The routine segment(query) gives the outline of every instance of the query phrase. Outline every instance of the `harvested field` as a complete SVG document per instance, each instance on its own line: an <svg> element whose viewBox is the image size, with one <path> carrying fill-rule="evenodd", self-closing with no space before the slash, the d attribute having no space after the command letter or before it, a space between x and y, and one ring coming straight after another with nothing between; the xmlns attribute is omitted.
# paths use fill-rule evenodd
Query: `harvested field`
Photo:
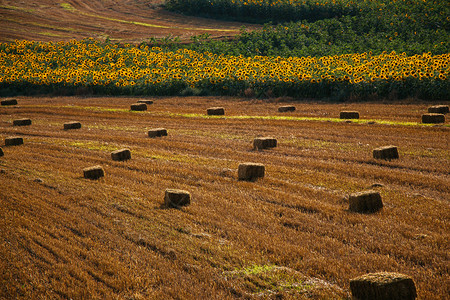
<svg viewBox="0 0 450 300"><path fill-rule="evenodd" d="M450 200L450 127L448 123L438 125L421 123L421 116L430 104L348 104L294 103L297 110L288 114L276 112L281 102L216 97L154 98L150 111L130 111L130 106L140 98L17 97L21 107L0 106L0 140L13 136L22 136L27 142L19 147L2 147L4 154L0 160L0 298L53 298L214 299L249 298L346 299L350 293L350 279L369 273L394 272L408 275L415 281L419 299L444 299L450 292L448 284ZM373 214L350 213L347 195L365 190L378 190L383 200L383 209ZM252 182L237 180L237 169L241 162L264 163L265 177ZM165 189L187 190L193 196L190 205L176 209L165 208L164 201ZM397 145L400 159L389 161L373 159L372 149L389 144ZM252 149L255 136L270 136L277 139L277 147L261 151ZM97 180L84 180L82 169L100 164L107 175ZM125 161L112 161L110 152L123 148L132 149L133 159ZM147 130L158 127L167 128L171 133L162 139L148 139ZM356 110L363 116L357 120L339 120L339 111ZM206 116L204 110L209 107L224 107L227 116ZM78 130L64 130L62 126L68 120L78 120L84 125ZM24 117L33 119L33 126L13 126L11 121Z"/></svg>
<svg viewBox="0 0 450 300"><path fill-rule="evenodd" d="M184 16L166 11L162 8L163 0L139 0L135 1L113 0L104 1L96 0L68 0L63 2L50 0L29 1L4 0L0 1L0 25L2 29L0 33L0 42L11 42L17 40L54 41L67 41L73 39L93 38L103 40L108 38L114 42L123 42L139 43L148 40L152 37L163 38L169 35L178 36L182 40L188 40L192 36L207 33L214 37L229 37L237 34L244 23L219 21L201 18ZM247 28L256 28L259 26L245 24Z"/></svg>

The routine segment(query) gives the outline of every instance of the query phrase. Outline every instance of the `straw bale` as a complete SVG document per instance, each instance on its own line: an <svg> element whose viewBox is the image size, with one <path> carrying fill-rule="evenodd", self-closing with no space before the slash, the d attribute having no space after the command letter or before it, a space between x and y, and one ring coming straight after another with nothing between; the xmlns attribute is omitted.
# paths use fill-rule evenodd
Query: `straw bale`
<svg viewBox="0 0 450 300"><path fill-rule="evenodd" d="M4 154L4 153L2 148L0 148L0 157L5 155Z"/></svg>
<svg viewBox="0 0 450 300"><path fill-rule="evenodd" d="M147 104L143 103L134 103L136 104L132 104L130 109L133 111L146 111L147 109Z"/></svg>
<svg viewBox="0 0 450 300"><path fill-rule="evenodd" d="M157 128L153 129L150 129L148 132L148 136L154 138L154 137L158 137L167 136L167 130L163 128Z"/></svg>
<svg viewBox="0 0 450 300"><path fill-rule="evenodd" d="M445 116L444 114L430 113L428 114L423 114L422 117L422 123L435 124L441 123L445 123Z"/></svg>
<svg viewBox="0 0 450 300"><path fill-rule="evenodd" d="M147 105L149 105L153 104L153 101L152 100L140 99L142 100L138 100L137 103L143 103Z"/></svg>
<svg viewBox="0 0 450 300"><path fill-rule="evenodd" d="M6 138L5 139L5 146L9 146L22 145L24 142L22 137L8 137Z"/></svg>
<svg viewBox="0 0 450 300"><path fill-rule="evenodd" d="M355 111L341 111L340 114L340 119L359 119L359 112Z"/></svg>
<svg viewBox="0 0 450 300"><path fill-rule="evenodd" d="M98 165L96 166L90 167L83 169L84 177L84 178L89 179L98 179L104 176L105 174L105 173L102 167Z"/></svg>
<svg viewBox="0 0 450 300"><path fill-rule="evenodd" d="M432 113L445 114L450 112L449 110L449 106L447 105L436 105L428 108L428 113Z"/></svg>
<svg viewBox="0 0 450 300"><path fill-rule="evenodd" d="M295 111L296 109L296 107L294 106L289 105L285 106L282 106L278 107L278 111L281 112L286 112Z"/></svg>
<svg viewBox="0 0 450 300"><path fill-rule="evenodd" d="M31 119L27 118L21 118L23 119L19 119L13 120L13 126L24 126L31 125L32 123Z"/></svg>
<svg viewBox="0 0 450 300"><path fill-rule="evenodd" d="M175 189L166 189L165 194L164 202L166 207L170 207L177 208L177 207L189 205L191 200L191 196L189 192L183 190Z"/></svg>
<svg viewBox="0 0 450 300"><path fill-rule="evenodd" d="M399 157L398 150L396 146L383 146L385 147L380 147L373 150L373 157L376 159L383 159L387 160L394 159L398 159Z"/></svg>
<svg viewBox="0 0 450 300"><path fill-rule="evenodd" d="M112 160L118 161L122 161L126 160L131 159L131 152L129 149L125 148L123 149L122 149L111 152L111 156Z"/></svg>
<svg viewBox="0 0 450 300"><path fill-rule="evenodd" d="M223 107L212 107L207 109L207 115L224 115L225 113L225 111Z"/></svg>
<svg viewBox="0 0 450 300"><path fill-rule="evenodd" d="M81 123L79 122L73 121L75 122L72 122L64 123L64 130L76 129L80 129L81 127Z"/></svg>
<svg viewBox="0 0 450 300"><path fill-rule="evenodd" d="M4 106L17 105L18 103L16 99L5 99L7 100L2 100L1 102L1 106Z"/></svg>
<svg viewBox="0 0 450 300"><path fill-rule="evenodd" d="M383 205L380 193L376 191L367 191L363 192L356 193L349 195L349 210L354 212L365 213L370 213L375 212L382 209Z"/></svg>
<svg viewBox="0 0 450 300"><path fill-rule="evenodd" d="M263 164L255 163L240 163L238 169L238 179L241 180L255 180L255 179L264 177L265 173L265 167Z"/></svg>
<svg viewBox="0 0 450 300"><path fill-rule="evenodd" d="M384 272L366 274L350 280L350 289L354 300L412 300L416 299L417 295L415 284L412 278L404 274Z"/></svg>
<svg viewBox="0 0 450 300"><path fill-rule="evenodd" d="M277 141L275 138L269 137L259 137L254 139L253 144L255 149L261 149L272 148L277 146Z"/></svg>

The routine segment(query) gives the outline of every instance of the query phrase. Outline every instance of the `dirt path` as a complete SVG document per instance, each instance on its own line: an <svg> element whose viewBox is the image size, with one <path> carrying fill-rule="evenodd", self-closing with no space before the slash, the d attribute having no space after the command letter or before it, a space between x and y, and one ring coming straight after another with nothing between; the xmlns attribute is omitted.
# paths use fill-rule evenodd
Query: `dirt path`
<svg viewBox="0 0 450 300"><path fill-rule="evenodd" d="M109 38L114 41L138 43L147 40L151 37L164 37L170 35L177 36L184 40L189 40L189 36L207 33L214 37L225 37L237 34L243 25L250 29L255 29L256 25L246 24L235 22L228 22L184 16L166 11L162 5L164 1L160 0L147 1L141 0L132 1L128 0L64 0L17 1L13 0L0 0L0 42L10 42L15 40L58 41L65 41L73 39L81 39L91 37L99 39Z"/></svg>

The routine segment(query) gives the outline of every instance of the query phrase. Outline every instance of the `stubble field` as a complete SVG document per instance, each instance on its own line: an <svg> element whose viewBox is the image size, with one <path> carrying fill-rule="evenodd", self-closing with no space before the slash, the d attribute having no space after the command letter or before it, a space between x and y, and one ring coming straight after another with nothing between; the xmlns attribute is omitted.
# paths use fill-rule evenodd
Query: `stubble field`
<svg viewBox="0 0 450 300"><path fill-rule="evenodd" d="M428 126L420 123L420 116L426 112L428 104L364 104L294 103L216 97L156 98L146 112L130 112L130 105L139 98L19 97L17 107L0 107L0 145L9 136L24 137L24 145L3 147L4 155L0 160L0 258L0 298L116 298L133 299L156 298L201 299L252 298L305 298L340 299L349 297L349 279L368 272L393 271L408 274L414 279L420 299L444 299L449 293L449 230L450 168L449 125ZM347 194L370 189L380 191L385 208L374 214L359 214L348 211ZM188 190L192 196L192 205L179 209L168 209L163 206L164 192L168 187ZM237 181L237 167L242 162L264 163L266 176L254 182ZM372 149L386 145L398 145L400 159L389 161L372 159ZM273 136L279 141L276 148L260 151L252 149L252 140L259 136ZM102 165L107 175L99 180L83 179L83 167ZM123 162L111 161L110 151L129 147L133 159ZM341 110L358 110L361 116L359 121L346 122L337 119ZM158 127L167 128L168 136L154 139L147 136L147 130ZM225 117L206 116L206 108L220 105L225 108ZM11 126L13 120L26 117L32 119L32 125L24 127ZM63 123L80 120L82 129L63 131ZM277 107L285 104L294 104L298 110L290 113L278 113Z"/></svg>

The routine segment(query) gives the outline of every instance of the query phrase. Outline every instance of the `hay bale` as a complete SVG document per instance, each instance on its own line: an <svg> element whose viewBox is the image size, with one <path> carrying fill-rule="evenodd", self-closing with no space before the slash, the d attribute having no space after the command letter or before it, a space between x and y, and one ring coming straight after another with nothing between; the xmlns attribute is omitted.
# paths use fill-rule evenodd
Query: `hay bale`
<svg viewBox="0 0 450 300"><path fill-rule="evenodd" d="M363 192L356 193L349 195L349 210L354 212L365 213L370 213L378 211L383 207L383 205L380 193L376 191L367 191Z"/></svg>
<svg viewBox="0 0 450 300"><path fill-rule="evenodd" d="M399 157L398 150L396 146L383 146L385 147L380 147L373 150L373 157L376 159L383 159L387 160L394 159L398 159Z"/></svg>
<svg viewBox="0 0 450 300"><path fill-rule="evenodd" d="M0 157L4 156L4 153L2 148L0 148Z"/></svg>
<svg viewBox="0 0 450 300"><path fill-rule="evenodd" d="M6 106L17 105L18 103L16 99L9 99L5 100L2 100L1 102L1 106Z"/></svg>
<svg viewBox="0 0 450 300"><path fill-rule="evenodd" d="M130 159L131 159L131 152L130 150L125 148L126 149L122 149L111 152L111 156L112 160L119 161L124 161Z"/></svg>
<svg viewBox="0 0 450 300"><path fill-rule="evenodd" d="M22 137L8 137L6 138L5 139L5 146L9 146L22 145L24 142Z"/></svg>
<svg viewBox="0 0 450 300"><path fill-rule="evenodd" d="M265 168L263 164L255 163L241 163L243 164L239 164L238 171L238 179L241 180L254 180L258 178L263 178L265 173Z"/></svg>
<svg viewBox="0 0 450 300"><path fill-rule="evenodd" d="M27 118L21 118L23 119L19 119L13 120L13 126L27 126L32 124L32 123L31 119Z"/></svg>
<svg viewBox="0 0 450 300"><path fill-rule="evenodd" d="M286 112L295 111L296 109L296 107L294 106L289 105L285 106L282 106L278 107L278 111L281 112Z"/></svg>
<svg viewBox="0 0 450 300"><path fill-rule="evenodd" d="M350 288L353 298L357 300L414 300L417 296L416 288L413 279L406 275L397 273L381 272L377 273L366 274L350 280Z"/></svg>
<svg viewBox="0 0 450 300"><path fill-rule="evenodd" d="M102 167L98 165L96 166L90 167L83 169L84 177L84 178L88 179L92 179L94 180L102 177L106 174L105 173Z"/></svg>
<svg viewBox="0 0 450 300"><path fill-rule="evenodd" d="M157 128L155 129L150 129L148 132L148 136L152 138L158 137L167 136L167 130L163 128Z"/></svg>
<svg viewBox="0 0 450 300"><path fill-rule="evenodd" d="M189 192L183 190L175 189L166 189L165 194L164 202L166 207L171 207L176 208L181 206L185 206L190 204L191 196Z"/></svg>
<svg viewBox="0 0 450 300"><path fill-rule="evenodd" d="M67 122L69 123L64 123L64 130L76 129L80 129L81 127L81 123L79 122Z"/></svg>
<svg viewBox="0 0 450 300"><path fill-rule="evenodd" d="M211 107L213 108L208 108L207 111L207 115L224 115L225 113L224 108L222 107Z"/></svg>
<svg viewBox="0 0 450 300"><path fill-rule="evenodd" d="M275 138L269 137L258 137L260 138L255 138L253 142L254 148L255 149L261 149L272 148L277 146L277 141Z"/></svg>
<svg viewBox="0 0 450 300"><path fill-rule="evenodd" d="M422 117L422 123L435 124L441 123L445 123L445 116L444 114L430 113L428 114L423 114Z"/></svg>
<svg viewBox="0 0 450 300"><path fill-rule="evenodd" d="M355 111L341 111L340 114L340 119L359 119L359 112Z"/></svg>
<svg viewBox="0 0 450 300"><path fill-rule="evenodd" d="M147 105L149 105L153 104L153 101L152 100L140 99L142 100L138 100L137 103L140 104L138 103L143 103Z"/></svg>
<svg viewBox="0 0 450 300"><path fill-rule="evenodd" d="M449 107L448 105L436 105L428 108L428 113L432 113L445 114L450 112Z"/></svg>
<svg viewBox="0 0 450 300"><path fill-rule="evenodd" d="M144 103L134 103L136 104L132 104L130 109L133 111L146 111L147 109L147 105Z"/></svg>

